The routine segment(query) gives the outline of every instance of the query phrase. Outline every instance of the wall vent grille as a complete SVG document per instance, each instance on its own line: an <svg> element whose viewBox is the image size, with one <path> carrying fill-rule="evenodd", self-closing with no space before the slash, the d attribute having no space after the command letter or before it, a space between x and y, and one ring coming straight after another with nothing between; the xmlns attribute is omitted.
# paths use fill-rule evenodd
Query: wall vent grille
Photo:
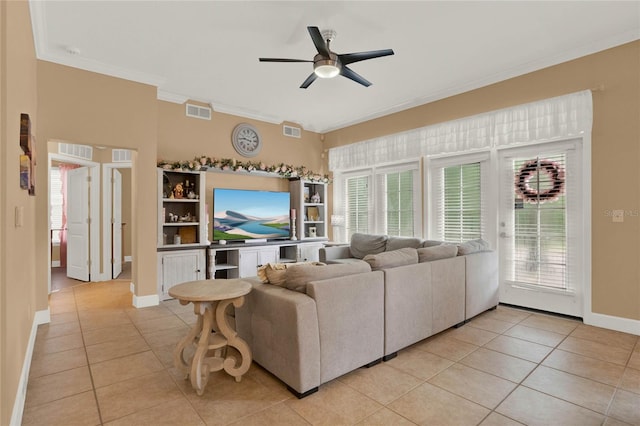
<svg viewBox="0 0 640 426"><path fill-rule="evenodd" d="M91 161L93 153L93 147L84 145L73 144L65 143L58 143L58 150L59 154L61 154L73 157L84 159Z"/></svg>
<svg viewBox="0 0 640 426"><path fill-rule="evenodd" d="M286 125L283 125L283 133L285 136L297 138L301 138L301 130L300 128Z"/></svg>
<svg viewBox="0 0 640 426"><path fill-rule="evenodd" d="M211 120L212 112L211 108L190 104L186 104L186 115L189 117L207 120Z"/></svg>
<svg viewBox="0 0 640 426"><path fill-rule="evenodd" d="M131 150L125 149L113 149L112 152L112 162L130 162L131 160Z"/></svg>

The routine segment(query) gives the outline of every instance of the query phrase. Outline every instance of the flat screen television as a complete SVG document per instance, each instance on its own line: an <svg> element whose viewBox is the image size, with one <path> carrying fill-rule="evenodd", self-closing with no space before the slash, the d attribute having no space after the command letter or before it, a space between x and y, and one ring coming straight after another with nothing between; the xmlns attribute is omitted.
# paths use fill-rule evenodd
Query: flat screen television
<svg viewBox="0 0 640 426"><path fill-rule="evenodd" d="M236 241L256 239L288 239L290 235L290 192L285 192L215 188L213 188L213 241L225 240Z"/></svg>

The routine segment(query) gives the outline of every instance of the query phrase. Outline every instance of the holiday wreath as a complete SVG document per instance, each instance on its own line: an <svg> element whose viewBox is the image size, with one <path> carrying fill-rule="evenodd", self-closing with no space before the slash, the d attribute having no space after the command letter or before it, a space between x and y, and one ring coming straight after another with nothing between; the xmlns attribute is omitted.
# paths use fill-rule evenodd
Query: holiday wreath
<svg viewBox="0 0 640 426"><path fill-rule="evenodd" d="M516 191L522 198L526 202L534 203L539 202L554 201L562 194L565 182L564 175L564 171L558 163L550 160L537 160L526 161L515 176L515 187ZM530 181L533 176L542 172L546 173L550 179L550 188L543 190L530 187Z"/></svg>

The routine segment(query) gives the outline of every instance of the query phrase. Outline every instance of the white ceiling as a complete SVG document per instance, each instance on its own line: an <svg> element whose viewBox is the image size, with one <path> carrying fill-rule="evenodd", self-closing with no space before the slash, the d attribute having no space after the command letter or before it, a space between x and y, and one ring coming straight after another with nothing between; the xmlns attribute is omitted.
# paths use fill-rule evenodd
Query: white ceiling
<svg viewBox="0 0 640 426"><path fill-rule="evenodd" d="M305 129L322 133L460 93L634 40L640 39L640 1L497 2L409 1L276 2L272 1L30 1L37 55L40 59L158 86L158 98L181 103L188 99L210 103L214 110L276 123L288 121L302 125ZM337 36L330 47L338 54L392 48L396 55L351 64L351 68L373 83L368 89L343 77L326 80L318 79L306 90L298 87L312 71L311 63L259 63L258 57L312 59L316 51L305 26L336 30Z"/></svg>

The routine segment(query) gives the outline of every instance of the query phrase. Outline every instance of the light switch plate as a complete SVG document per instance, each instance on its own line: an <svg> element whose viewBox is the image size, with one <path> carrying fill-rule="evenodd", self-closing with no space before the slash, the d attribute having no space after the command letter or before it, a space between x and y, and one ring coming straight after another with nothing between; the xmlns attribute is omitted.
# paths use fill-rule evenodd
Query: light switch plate
<svg viewBox="0 0 640 426"><path fill-rule="evenodd" d="M23 206L16 206L15 209L15 227L18 228L23 226L24 222L24 210Z"/></svg>

